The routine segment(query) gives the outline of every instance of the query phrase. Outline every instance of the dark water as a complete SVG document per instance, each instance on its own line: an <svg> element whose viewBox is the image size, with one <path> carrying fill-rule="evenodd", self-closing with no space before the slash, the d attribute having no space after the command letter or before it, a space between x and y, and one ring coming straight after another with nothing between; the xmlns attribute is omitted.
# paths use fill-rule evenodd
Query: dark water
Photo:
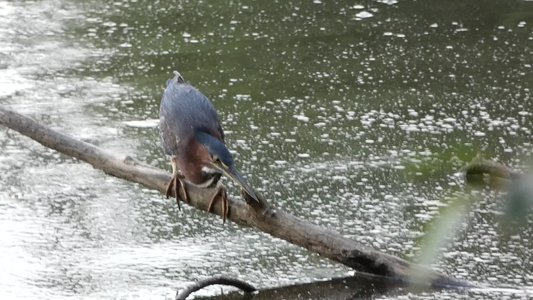
<svg viewBox="0 0 533 300"><path fill-rule="evenodd" d="M0 1L0 105L15 109L59 130L117 153L131 154L158 167L170 169L158 142L157 123L159 102L165 82L176 68L215 103L223 122L229 144L244 175L277 206L388 253L415 260L429 224L448 203L447 196L462 188L460 168L479 153L519 168L527 166L532 157L533 103L530 96L533 85L533 1L293 1L102 1ZM103 174L87 165L51 151L12 131L0 129L0 294L6 298L171 298L177 289L198 278L221 274L239 277L263 288L346 275L351 271L278 240L187 208L179 212L175 204L154 192ZM527 298L533 295L532 217L511 233L498 222L502 209L502 197L487 193L469 212L456 237L435 260L434 267L451 275L493 287L469 293L438 292L423 294L375 295L379 298ZM219 292L218 287L203 291L204 296Z"/></svg>

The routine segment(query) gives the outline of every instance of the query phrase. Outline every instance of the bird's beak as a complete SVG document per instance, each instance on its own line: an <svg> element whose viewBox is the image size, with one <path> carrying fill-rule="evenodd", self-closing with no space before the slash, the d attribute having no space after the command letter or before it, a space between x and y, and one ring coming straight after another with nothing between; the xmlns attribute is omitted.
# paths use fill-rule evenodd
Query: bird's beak
<svg viewBox="0 0 533 300"><path fill-rule="evenodd" d="M230 178L242 188L246 194L247 194L256 201L260 203L260 201L256 193L253 188L249 185L245 178L238 172L234 166L227 166L222 163L211 162L211 166L213 167L220 171L224 174Z"/></svg>

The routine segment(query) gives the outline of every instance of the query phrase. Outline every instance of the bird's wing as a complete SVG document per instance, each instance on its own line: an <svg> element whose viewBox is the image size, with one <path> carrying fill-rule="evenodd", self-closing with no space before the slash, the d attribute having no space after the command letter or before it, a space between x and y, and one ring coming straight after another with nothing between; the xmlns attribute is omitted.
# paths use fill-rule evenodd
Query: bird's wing
<svg viewBox="0 0 533 300"><path fill-rule="evenodd" d="M161 143L163 146L164 150L167 155L177 155L177 146L179 142L177 135L174 135L172 130L169 128L169 124L164 115L162 115L161 114L159 127L160 131L160 137Z"/></svg>

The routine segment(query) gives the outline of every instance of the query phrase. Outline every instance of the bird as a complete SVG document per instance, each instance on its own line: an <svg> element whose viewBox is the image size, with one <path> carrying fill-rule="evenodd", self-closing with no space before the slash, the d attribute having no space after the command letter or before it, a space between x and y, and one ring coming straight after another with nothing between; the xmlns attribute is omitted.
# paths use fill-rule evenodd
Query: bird
<svg viewBox="0 0 533 300"><path fill-rule="evenodd" d="M213 206L220 198L221 202L223 223L226 219L229 211L229 204L225 188L218 183L222 175L226 175L240 186L242 194L247 202L251 201L261 203L259 196L237 169L232 155L225 144L225 138L217 111L211 101L197 89L185 81L181 74L175 70L174 77L167 81L167 85L163 94L160 106L160 121L159 125L160 137L164 152L170 157L173 173L172 178L166 187L166 198L170 197L173 190L179 209L181 194L184 202L190 202L185 182L189 183L201 188L213 188L218 186L218 189L209 202L208 211L211 212Z"/></svg>

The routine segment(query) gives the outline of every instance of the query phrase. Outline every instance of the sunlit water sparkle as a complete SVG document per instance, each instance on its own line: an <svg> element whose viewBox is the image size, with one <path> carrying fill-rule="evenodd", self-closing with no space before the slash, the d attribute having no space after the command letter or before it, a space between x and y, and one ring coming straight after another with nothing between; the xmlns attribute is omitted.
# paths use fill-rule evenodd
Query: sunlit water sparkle
<svg viewBox="0 0 533 300"><path fill-rule="evenodd" d="M388 253L415 259L426 227L448 203L445 197L462 187L461 167L480 151L516 167L523 166L532 153L531 46L523 42L533 39L530 22L505 4L487 0L481 8L433 2L375 1L368 7L360 3L311 1L305 4L279 3L274 7L263 2L221 4L192 1L147 6L135 1L84 1L0 2L0 104L28 115L45 124L116 153L131 154L155 166L170 169L159 145L157 113L161 91L175 68L212 99L220 112L230 145L239 167L252 183L278 207ZM220 219L186 207L182 211L159 194L105 175L89 166L45 148L10 130L0 130L0 266L0 298L98 299L111 298L172 298L176 290L196 279L224 273L245 279L262 288L350 274L349 270L266 235L231 224L223 225ZM468 292L473 299L529 298L533 284L531 217L523 229L509 235L497 221L502 209L501 196L489 193L473 208L454 241L433 266L452 275L491 287ZM417 295L402 292L393 298L457 298L465 294L444 291ZM208 295L220 292L217 287L202 292ZM452 14L447 9L455 5L458 9Z"/></svg>

